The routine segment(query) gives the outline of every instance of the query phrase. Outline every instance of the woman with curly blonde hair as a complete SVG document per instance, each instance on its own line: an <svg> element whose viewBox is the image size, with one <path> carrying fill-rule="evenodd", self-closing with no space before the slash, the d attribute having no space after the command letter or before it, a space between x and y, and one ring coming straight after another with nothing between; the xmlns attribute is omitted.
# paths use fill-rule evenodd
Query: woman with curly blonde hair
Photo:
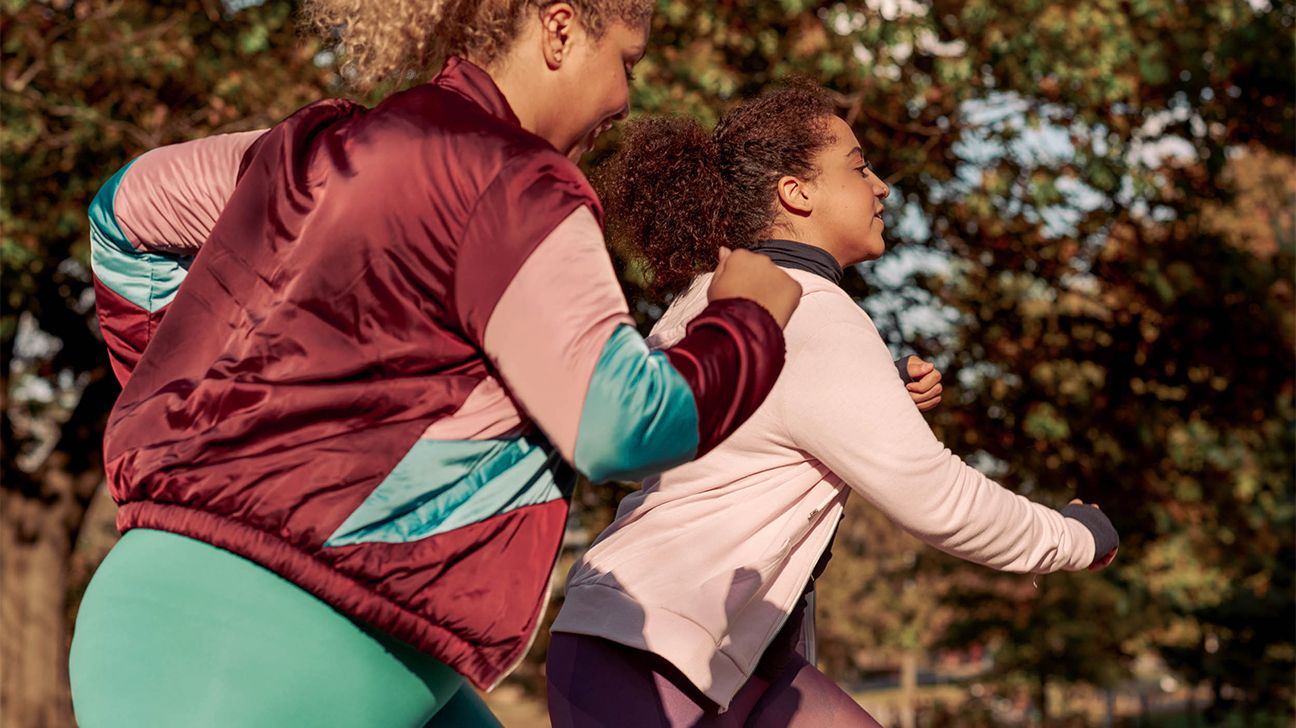
<svg viewBox="0 0 1296 728"><path fill-rule="evenodd" d="M96 304L113 365L125 388L107 424L104 459L123 537L100 567L80 606L69 668L75 709L84 726L362 726L493 725L494 720L463 682L488 689L522 660L539 624L577 470L593 481L639 478L699 457L739 427L763 401L784 363L782 328L800 298L800 287L768 260L743 250L720 256L706 308L675 347L652 352L635 330L603 243L600 202L572 160L628 108L627 74L644 52L652 0L389 2L313 0L306 5L310 22L341 37L350 77L367 84L447 58L435 79L389 97L373 109L337 99L310 104L267 131L215 137L149 151L112 176L90 205Z"/></svg>

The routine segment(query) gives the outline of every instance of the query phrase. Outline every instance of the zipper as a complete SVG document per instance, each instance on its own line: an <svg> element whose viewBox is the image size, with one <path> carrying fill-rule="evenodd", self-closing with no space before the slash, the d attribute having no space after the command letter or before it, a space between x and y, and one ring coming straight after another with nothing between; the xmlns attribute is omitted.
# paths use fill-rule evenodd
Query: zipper
<svg viewBox="0 0 1296 728"><path fill-rule="evenodd" d="M790 537L785 541L784 548L786 549L802 539L812 530L816 522L825 510L829 506L840 497L841 491L835 488L832 493L821 501L811 510L807 516L805 525L795 533L794 537Z"/></svg>
<svg viewBox="0 0 1296 728"><path fill-rule="evenodd" d="M808 527L802 531L798 539L802 538L812 528L815 521L825 508L841 495L841 491L834 489L834 493L811 512L807 519ZM768 634L756 656L755 661L745 670L749 675L768 648L774 636L776 636L786 620L786 615ZM817 552L821 553L827 546L833 535L836 523L833 528L827 529L827 535L818 546ZM782 605L785 612L789 611L789 607L802 597L802 593L798 591L790 604ZM812 563L809 568L810 574L806 576L805 581L812 581L814 566ZM838 516L838 523L844 516L844 503L842 514Z"/></svg>
<svg viewBox="0 0 1296 728"><path fill-rule="evenodd" d="M558 568L556 559L547 582L539 607L536 618L536 625L529 635L525 648L519 655L496 680L487 687L487 692L492 691L517 669L529 653L535 642L541 629L542 624L552 592L552 588Z"/></svg>

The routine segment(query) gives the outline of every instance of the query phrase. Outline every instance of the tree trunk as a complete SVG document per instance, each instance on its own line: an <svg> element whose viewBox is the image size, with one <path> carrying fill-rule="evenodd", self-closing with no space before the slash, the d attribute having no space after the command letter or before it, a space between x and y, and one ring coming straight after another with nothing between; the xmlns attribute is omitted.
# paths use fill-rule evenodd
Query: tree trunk
<svg viewBox="0 0 1296 728"><path fill-rule="evenodd" d="M1049 720L1049 710L1047 690L1048 684L1048 676L1041 671L1037 680L1037 694L1035 700L1039 715L1039 724L1040 728L1046 728Z"/></svg>
<svg viewBox="0 0 1296 728"><path fill-rule="evenodd" d="M915 728L916 724L917 683L918 663L919 653L913 649L907 649L903 654L901 660L900 685L900 711L900 728Z"/></svg>
<svg viewBox="0 0 1296 728"><path fill-rule="evenodd" d="M67 495L50 504L9 489L0 492L0 634L6 635L0 645L0 724L4 728L59 728L73 725L67 673L69 572L72 549L72 528L84 510L72 496L75 480L63 470L48 470L41 492L62 492ZM89 476L97 484L97 473Z"/></svg>
<svg viewBox="0 0 1296 728"><path fill-rule="evenodd" d="M1222 722L1225 711L1223 709L1221 694L1223 684L1221 675L1216 673L1211 676L1210 683L1210 693L1209 704L1205 707L1204 715L1207 725Z"/></svg>
<svg viewBox="0 0 1296 728"><path fill-rule="evenodd" d="M33 472L22 471L15 463L18 440L7 413L7 377L0 377L0 515L0 728L59 728L74 726L68 682L67 665L70 629L69 576L73 571L73 549L83 524L87 508L102 480L102 435L105 418L119 390L114 380L101 374L84 388L78 404L62 426L53 450Z"/></svg>

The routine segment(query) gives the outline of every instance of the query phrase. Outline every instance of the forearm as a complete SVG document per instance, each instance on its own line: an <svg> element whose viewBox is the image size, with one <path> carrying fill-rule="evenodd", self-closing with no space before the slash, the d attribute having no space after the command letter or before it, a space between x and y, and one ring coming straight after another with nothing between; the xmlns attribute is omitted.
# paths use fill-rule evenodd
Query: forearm
<svg viewBox="0 0 1296 728"><path fill-rule="evenodd" d="M689 334L666 351L650 352L638 334L624 328L595 371L585 404L575 451L575 465L592 480L635 480L666 470L703 455L725 439L759 407L773 385L783 364L783 340L777 324L760 306L748 301L729 300L711 304L689 325Z"/></svg>
<svg viewBox="0 0 1296 728"><path fill-rule="evenodd" d="M880 508L898 523L929 545L963 559L999 570L1014 572L1047 573L1062 570L1078 570L1088 567L1095 560L1095 538L1088 528L1079 521L1010 491L968 466L946 450L943 463L928 477L895 474L896 486L879 495L875 490L871 495Z"/></svg>
<svg viewBox="0 0 1296 728"><path fill-rule="evenodd" d="M765 309L754 302L742 299L726 299L711 303L689 324L687 335L674 346L664 350L667 357L689 384L698 409L700 437L697 456L704 455L734 432L763 402L783 368L785 357L785 345L780 327Z"/></svg>
<svg viewBox="0 0 1296 728"><path fill-rule="evenodd" d="M652 352L633 327L595 218L583 208L571 214L535 249L517 272L494 307L485 334L485 350L498 367L509 390L564 457L593 481L638 479L673 467L708 451L740 425L762 403L783 365L783 334L771 316L756 303L737 299L713 303L689 325L687 335L670 349Z"/></svg>
<svg viewBox="0 0 1296 728"><path fill-rule="evenodd" d="M929 545L968 560L1005 571L1038 572L1085 568L1095 561L1095 538L1082 523L1011 492L966 464L937 440L912 402L877 332L859 328L843 330L840 336L824 336L797 355L795 379L800 382L788 407L797 409L789 426L791 436L891 519Z"/></svg>

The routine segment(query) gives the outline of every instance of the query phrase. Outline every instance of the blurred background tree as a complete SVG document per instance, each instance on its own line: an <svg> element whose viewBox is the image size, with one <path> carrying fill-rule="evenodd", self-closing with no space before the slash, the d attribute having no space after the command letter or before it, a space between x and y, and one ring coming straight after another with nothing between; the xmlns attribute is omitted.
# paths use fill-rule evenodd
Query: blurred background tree
<svg viewBox="0 0 1296 728"><path fill-rule="evenodd" d="M1138 665L1151 660L1182 685L1209 687L1208 724L1290 724L1296 659L1294 568L1296 320L1296 140L1293 57L1296 4L1266 0L1085 0L1064 4L1035 0L868 0L852 3L659 0L649 55L637 71L635 110L692 114L711 123L731 104L791 72L808 74L834 90L875 166L889 181L887 258L852 270L846 282L897 350L936 358L950 390L931 421L949 447L1010 488L1057 506L1074 496L1101 504L1123 533L1122 555L1108 572L1030 578L997 575L925 550L855 498L820 591L822 663L845 685L863 686L880 670L929 673L940 650L989 652L977 679L1005 696L1025 685L1038 721L1048 720L1050 687L1115 688L1137 682ZM0 476L0 694L5 726L69 725L65 666L70 620L86 579L112 538L112 506L102 500L100 444L104 419L116 393L94 322L85 210L98 185L130 158L159 144L270 124L315 98L346 94L330 48L297 32L292 3L279 1L3 0L1 10L0 209L3 313L0 317ZM594 534L609 520L618 490L582 488L575 531ZM645 326L661 311L637 286L646 271L613 240L632 305ZM520 674L537 687L543 640ZM908 705L897 720L931 722ZM617 142L613 133L590 158L596 160Z"/></svg>
<svg viewBox="0 0 1296 728"><path fill-rule="evenodd" d="M107 176L135 155L154 147L208 134L266 126L311 100L337 92L333 71L315 64L316 45L298 35L291 5L277 2L236 12L216 0L166 3L48 1L3 3L0 122L3 204L0 208L3 314L0 318L0 392L5 410L0 433L3 487L0 491L0 696L4 725L71 726L67 702L66 658L72 609L94 563L74 559L74 548L85 529L110 529L113 508L99 508L97 520L86 521L87 510L103 479L101 448L104 421L118 391L97 332L89 272L87 204Z"/></svg>

